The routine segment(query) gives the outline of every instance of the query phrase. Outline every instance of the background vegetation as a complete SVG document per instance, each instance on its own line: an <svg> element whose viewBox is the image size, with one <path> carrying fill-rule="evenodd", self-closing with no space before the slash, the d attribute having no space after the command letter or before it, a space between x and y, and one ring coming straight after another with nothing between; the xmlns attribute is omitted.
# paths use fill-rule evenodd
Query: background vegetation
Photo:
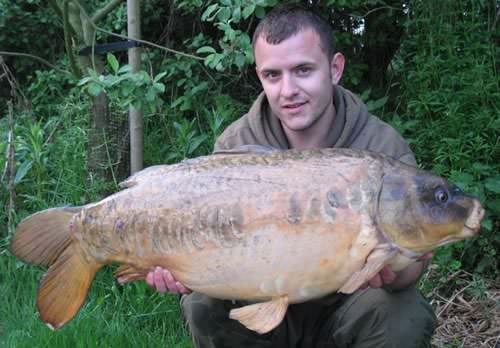
<svg viewBox="0 0 500 348"><path fill-rule="evenodd" d="M144 107L145 165L171 163L210 152L215 139L227 125L246 111L260 89L253 70L250 37L258 20L278 2L270 0L171 1L155 0L144 2L142 7L143 37L151 42L192 55L188 57L143 45L143 71L133 75L127 67L125 50L97 56L100 66L78 62L82 75L75 74L71 62L87 44L75 34L72 48L65 47L65 20L56 10L63 1L20 0L0 0L0 52L0 102L0 294L0 346L114 347L145 346L190 347L190 342L180 320L176 296L160 296L142 283L117 286L110 270L100 273L78 318L59 332L51 333L37 318L35 300L37 283L44 270L22 264L10 255L8 247L13 228L24 217L43 208L89 203L117 190L117 183L127 175L126 113L130 104ZM499 4L491 0L396 1L354 0L311 1L335 26L339 49L347 56L347 65L342 84L360 95L374 113L395 126L409 142L421 167L451 179L466 190L479 196L487 208L481 235L473 239L442 248L436 254L431 274L420 285L426 294L446 296L461 286L470 297L484 296L488 282L499 276L500 154ZM126 34L126 8L123 2L96 23L104 30ZM8 155L10 126L8 101L12 102L15 173L9 176ZM70 5L84 13L95 13L109 2L102 0L81 2L69 0ZM106 95L104 127L96 126L94 115L98 95ZM102 30L96 30L92 38L97 44L118 40ZM473 275L474 287L450 276L460 271ZM29 57L5 53L6 51L32 54L47 60L51 65ZM460 346L464 342L451 342L449 346ZM95 138L96 130L105 136Z"/></svg>

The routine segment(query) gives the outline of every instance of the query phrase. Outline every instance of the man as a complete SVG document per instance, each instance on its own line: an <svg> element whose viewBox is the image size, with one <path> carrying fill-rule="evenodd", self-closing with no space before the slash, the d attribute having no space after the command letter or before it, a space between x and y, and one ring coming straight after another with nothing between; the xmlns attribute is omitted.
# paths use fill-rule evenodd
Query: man
<svg viewBox="0 0 500 348"><path fill-rule="evenodd" d="M344 55L335 52L332 31L328 24L318 16L297 5L286 5L275 9L258 25L253 37L256 71L264 90L254 103L248 113L228 127L216 141L215 150L228 149L247 144L256 144L281 148L295 148L346 147L370 150L386 154L414 166L416 161L408 146L395 130L367 112L366 106L350 92L338 85L344 69ZM161 292L183 293L181 304L196 347L413 347L429 347L431 336L435 326L435 318L431 308L413 286L425 268L423 259L396 274L387 266L363 288L350 295L334 294L318 300L290 306L282 323L268 334L260 335L247 329L228 316L229 310L243 304L238 302L217 300L198 293L191 293L166 270L158 268L148 274L147 283Z"/></svg>

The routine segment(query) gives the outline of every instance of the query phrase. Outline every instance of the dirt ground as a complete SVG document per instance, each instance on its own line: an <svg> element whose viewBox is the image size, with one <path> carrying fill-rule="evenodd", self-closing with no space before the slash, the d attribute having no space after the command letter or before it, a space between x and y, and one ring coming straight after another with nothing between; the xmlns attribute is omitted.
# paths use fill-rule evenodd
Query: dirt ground
<svg viewBox="0 0 500 348"><path fill-rule="evenodd" d="M433 307L438 318L438 326L432 341L433 347L448 348L500 348L500 280L483 281L478 279L463 271L459 271L451 276L450 282L463 285L462 287L452 290L448 296L444 296L435 291L427 295Z"/></svg>

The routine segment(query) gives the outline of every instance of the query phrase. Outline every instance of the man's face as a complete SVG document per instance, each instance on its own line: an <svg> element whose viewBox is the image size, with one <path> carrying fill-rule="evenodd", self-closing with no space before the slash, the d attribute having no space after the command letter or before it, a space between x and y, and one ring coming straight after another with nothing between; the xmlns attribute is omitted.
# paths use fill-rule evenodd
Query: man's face
<svg viewBox="0 0 500 348"><path fill-rule="evenodd" d="M262 36L257 39L254 51L256 63L256 70L272 110L279 118L284 126L290 130L296 132L307 130L312 126L324 115L333 115L333 85L339 81L343 71L343 56L340 71L335 63L335 58L330 62L325 52L321 49L319 36L312 29L305 29L276 45L268 44Z"/></svg>

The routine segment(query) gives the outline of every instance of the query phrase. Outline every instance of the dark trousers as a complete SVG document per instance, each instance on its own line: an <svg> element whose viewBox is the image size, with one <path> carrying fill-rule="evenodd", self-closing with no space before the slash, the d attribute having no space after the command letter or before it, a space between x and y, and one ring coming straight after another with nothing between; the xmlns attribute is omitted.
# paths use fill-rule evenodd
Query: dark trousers
<svg viewBox="0 0 500 348"><path fill-rule="evenodd" d="M381 289L366 289L358 291L351 295L336 294L317 300L289 306L285 319L277 328L266 334L261 335L247 329L238 322L229 318L229 310L247 304L242 302L224 301L211 298L199 293L182 296L181 305L193 339L194 346L198 348L250 348L254 347L285 348L369 348L379 347L396 348L411 348L430 347L430 340L436 325L436 319L431 307L414 287L402 291L391 292Z"/></svg>

